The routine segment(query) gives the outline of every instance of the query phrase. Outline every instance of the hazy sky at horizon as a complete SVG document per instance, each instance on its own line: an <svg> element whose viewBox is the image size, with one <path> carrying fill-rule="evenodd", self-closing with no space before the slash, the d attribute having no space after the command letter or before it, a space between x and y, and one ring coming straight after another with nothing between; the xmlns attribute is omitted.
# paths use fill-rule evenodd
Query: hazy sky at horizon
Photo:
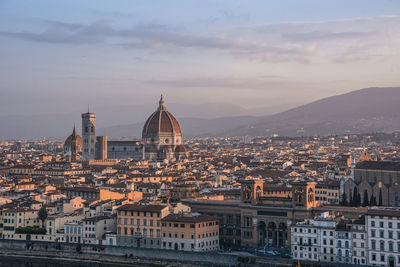
<svg viewBox="0 0 400 267"><path fill-rule="evenodd" d="M400 68L400 1L337 0L333 1L323 0L317 1L295 0L287 1L219 0L176 0L142 1L128 0L122 1L94 0L90 1L74 0L57 1L51 0L0 0L0 111L2 115L54 113L70 112L88 105L101 106L155 104L158 100L160 93L164 93L168 102L193 104L222 102L238 105L248 109L263 107L267 110L281 110L324 97L339 94L366 87L384 86L399 86Z"/></svg>

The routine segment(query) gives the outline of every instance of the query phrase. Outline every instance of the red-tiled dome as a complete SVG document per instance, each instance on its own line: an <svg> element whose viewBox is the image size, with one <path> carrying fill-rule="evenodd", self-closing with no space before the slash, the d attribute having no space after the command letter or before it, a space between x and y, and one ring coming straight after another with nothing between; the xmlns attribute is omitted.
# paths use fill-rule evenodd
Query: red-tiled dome
<svg viewBox="0 0 400 267"><path fill-rule="evenodd" d="M161 96L160 104L158 110L153 113L147 120L144 126L142 133L143 138L155 137L159 135L159 133L165 133L176 134L180 135L182 132L179 124L175 117L171 113L166 110L164 101Z"/></svg>
<svg viewBox="0 0 400 267"><path fill-rule="evenodd" d="M189 150L183 145L178 145L175 150L175 152L180 153L187 153Z"/></svg>
<svg viewBox="0 0 400 267"><path fill-rule="evenodd" d="M78 151L81 151L82 145L82 139L76 132L75 128L74 126L73 133L65 140L64 145L64 150L70 150L72 139L75 137L78 149Z"/></svg>

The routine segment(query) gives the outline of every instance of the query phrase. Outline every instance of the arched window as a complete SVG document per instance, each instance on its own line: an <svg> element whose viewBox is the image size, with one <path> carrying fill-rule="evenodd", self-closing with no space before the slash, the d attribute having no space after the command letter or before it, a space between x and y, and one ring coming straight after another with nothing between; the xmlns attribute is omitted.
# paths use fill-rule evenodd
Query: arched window
<svg viewBox="0 0 400 267"><path fill-rule="evenodd" d="M383 251L385 250L385 244L383 240L381 240L380 243L380 250Z"/></svg>
<svg viewBox="0 0 400 267"><path fill-rule="evenodd" d="M391 240L389 243L389 251L392 252L393 252L393 243Z"/></svg>

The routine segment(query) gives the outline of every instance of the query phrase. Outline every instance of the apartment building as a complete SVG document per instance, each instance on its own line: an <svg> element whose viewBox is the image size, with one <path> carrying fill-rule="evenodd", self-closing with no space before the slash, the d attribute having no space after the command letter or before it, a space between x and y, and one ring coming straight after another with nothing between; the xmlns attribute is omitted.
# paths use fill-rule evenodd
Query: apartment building
<svg viewBox="0 0 400 267"><path fill-rule="evenodd" d="M351 263L351 221L349 220L341 219L336 226L335 233L335 248L336 258L335 262L340 263Z"/></svg>
<svg viewBox="0 0 400 267"><path fill-rule="evenodd" d="M3 238L8 239L13 239L16 229L20 227L35 226L41 226L41 223L38 217L38 210L28 209L21 209L15 208L17 209L12 209L4 210L2 214L3 214Z"/></svg>
<svg viewBox="0 0 400 267"><path fill-rule="evenodd" d="M205 251L219 250L219 223L217 218L212 216L196 213L180 213L178 214L170 214L162 219L162 237L161 239L162 243L161 248L171 250L194 251L198 252Z"/></svg>
<svg viewBox="0 0 400 267"><path fill-rule="evenodd" d="M82 221L76 222L78 221L73 221L75 222L71 222L65 223L64 230L64 239L66 243L83 243L83 225Z"/></svg>
<svg viewBox="0 0 400 267"><path fill-rule="evenodd" d="M83 243L88 244L102 244L102 241L105 240L105 232L115 232L115 216L107 215L102 215L104 216L99 216L88 218L82 220L83 224Z"/></svg>
<svg viewBox="0 0 400 267"><path fill-rule="evenodd" d="M368 263L371 265L395 267L400 265L400 209L392 208L381 208L379 209L370 209L366 215L366 229L368 237Z"/></svg>
<svg viewBox="0 0 400 267"><path fill-rule="evenodd" d="M354 221L352 225L351 224L352 240L352 263L354 264L363 265L367 264L368 244L367 239L367 235L365 223L365 217L361 217L360 219Z"/></svg>
<svg viewBox="0 0 400 267"><path fill-rule="evenodd" d="M294 259L303 260L327 262L335 262L335 230L337 219L333 216L332 216L327 212L321 214L321 216L317 217L313 220L307 220L297 223L291 227L291 245L292 255Z"/></svg>
<svg viewBox="0 0 400 267"><path fill-rule="evenodd" d="M126 204L117 209L117 244L120 246L141 247L148 248L160 248L161 236L161 219L169 214L169 210L168 206L162 205L150 205Z"/></svg>

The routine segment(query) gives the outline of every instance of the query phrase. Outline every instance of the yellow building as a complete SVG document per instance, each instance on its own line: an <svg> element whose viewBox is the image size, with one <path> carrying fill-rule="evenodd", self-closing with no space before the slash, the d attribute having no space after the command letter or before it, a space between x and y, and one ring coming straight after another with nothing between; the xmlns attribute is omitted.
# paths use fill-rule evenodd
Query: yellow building
<svg viewBox="0 0 400 267"><path fill-rule="evenodd" d="M162 205L149 205L125 204L117 209L117 245L123 246L153 248L159 248L161 240L161 224L160 220L169 214L169 207Z"/></svg>
<svg viewBox="0 0 400 267"><path fill-rule="evenodd" d="M219 249L219 223L217 218L212 216L196 213L182 213L178 214L171 214L162 219L162 243L161 248L164 249L174 250L193 251L199 252L202 251L210 251Z"/></svg>

